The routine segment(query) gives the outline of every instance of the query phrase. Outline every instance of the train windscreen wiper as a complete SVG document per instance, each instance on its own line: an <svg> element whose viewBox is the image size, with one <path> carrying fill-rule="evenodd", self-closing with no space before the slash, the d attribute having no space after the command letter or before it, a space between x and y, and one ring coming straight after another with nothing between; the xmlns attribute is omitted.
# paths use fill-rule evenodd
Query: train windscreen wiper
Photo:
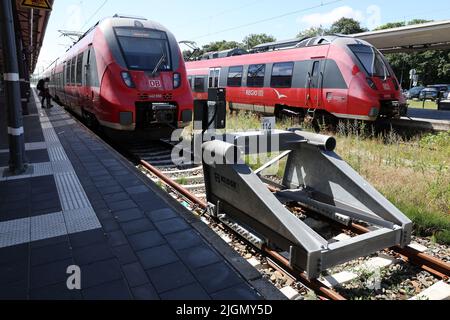
<svg viewBox="0 0 450 320"><path fill-rule="evenodd" d="M152 72L152 76L155 76L156 73L160 67L161 67L162 63L166 61L166 55L163 51L163 53L160 59Z"/></svg>

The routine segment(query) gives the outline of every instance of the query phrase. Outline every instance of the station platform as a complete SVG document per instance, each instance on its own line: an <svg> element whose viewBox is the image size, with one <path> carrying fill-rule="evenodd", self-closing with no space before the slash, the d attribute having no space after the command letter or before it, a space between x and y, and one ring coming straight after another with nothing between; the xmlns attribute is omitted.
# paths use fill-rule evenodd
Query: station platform
<svg viewBox="0 0 450 320"><path fill-rule="evenodd" d="M4 177L8 164L8 150L7 137L3 129L0 138L0 299L57 300L111 300L139 299L148 300L257 300L267 298L282 298L274 287L202 222L143 175L125 159L69 115L63 108L56 106L50 110L42 110L35 92L29 107L30 115L24 118L26 152L30 168L23 176ZM69 290L67 285L69 266L79 266L81 273L81 290ZM6 128L5 112L0 112L0 127ZM4 101L0 99L0 109L5 111Z"/></svg>
<svg viewBox="0 0 450 320"><path fill-rule="evenodd" d="M420 129L438 131L450 131L450 111L430 110L425 109L409 108L408 111L408 116L403 118L391 121L392 124L404 127L408 127L414 129Z"/></svg>
<svg viewBox="0 0 450 320"><path fill-rule="evenodd" d="M422 120L429 120L446 121L450 122L450 111L429 110L425 109L410 108L408 111L408 117L415 119Z"/></svg>

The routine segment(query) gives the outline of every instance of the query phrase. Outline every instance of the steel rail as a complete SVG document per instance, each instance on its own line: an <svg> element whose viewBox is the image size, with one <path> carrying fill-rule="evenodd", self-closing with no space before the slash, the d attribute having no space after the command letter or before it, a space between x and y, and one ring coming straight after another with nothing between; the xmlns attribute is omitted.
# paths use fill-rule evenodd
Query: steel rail
<svg viewBox="0 0 450 320"><path fill-rule="evenodd" d="M426 271L442 279L447 280L450 278L450 264L430 255L421 252L413 248L409 247L404 248L396 247L391 248L391 250L402 256L411 262L411 263L420 267ZM355 223L352 223L351 228L355 233L362 234L367 233L370 231L365 227Z"/></svg>
<svg viewBox="0 0 450 320"><path fill-rule="evenodd" d="M143 166L167 185L175 190L185 197L190 201L195 204L199 206L203 209L207 209L207 203L199 199L182 186L171 179L165 175L160 171L156 168L147 162L143 160L140 160L140 164Z"/></svg>

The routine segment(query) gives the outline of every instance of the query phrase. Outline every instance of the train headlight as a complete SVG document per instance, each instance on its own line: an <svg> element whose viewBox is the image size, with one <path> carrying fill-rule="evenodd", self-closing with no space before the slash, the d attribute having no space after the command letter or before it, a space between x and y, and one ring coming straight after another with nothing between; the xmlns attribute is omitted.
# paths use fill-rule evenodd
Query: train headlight
<svg viewBox="0 0 450 320"><path fill-rule="evenodd" d="M173 76L173 85L174 89L179 88L181 85L181 75L178 73L174 73Z"/></svg>
<svg viewBox="0 0 450 320"><path fill-rule="evenodd" d="M374 90L378 90L378 89L375 83L372 79L368 78L367 77L367 82L370 87Z"/></svg>
<svg viewBox="0 0 450 320"><path fill-rule="evenodd" d="M129 72L125 71L124 70L121 74L123 80L126 85L130 88L135 88L135 85L133 81Z"/></svg>

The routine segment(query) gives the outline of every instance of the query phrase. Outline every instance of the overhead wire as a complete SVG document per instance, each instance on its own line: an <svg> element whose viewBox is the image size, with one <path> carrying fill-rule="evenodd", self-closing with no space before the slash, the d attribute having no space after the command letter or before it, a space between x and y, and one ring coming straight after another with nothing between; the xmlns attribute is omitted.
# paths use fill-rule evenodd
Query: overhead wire
<svg viewBox="0 0 450 320"><path fill-rule="evenodd" d="M206 34L192 38L191 40L195 40L219 34L244 28L255 25L274 20L300 13L327 6L338 3L344 1L342 0L333 0L335 1L323 2L322 2L318 5L313 6L306 8L289 12L279 15L259 20L245 24L234 27L229 28L218 31L212 33Z"/></svg>

